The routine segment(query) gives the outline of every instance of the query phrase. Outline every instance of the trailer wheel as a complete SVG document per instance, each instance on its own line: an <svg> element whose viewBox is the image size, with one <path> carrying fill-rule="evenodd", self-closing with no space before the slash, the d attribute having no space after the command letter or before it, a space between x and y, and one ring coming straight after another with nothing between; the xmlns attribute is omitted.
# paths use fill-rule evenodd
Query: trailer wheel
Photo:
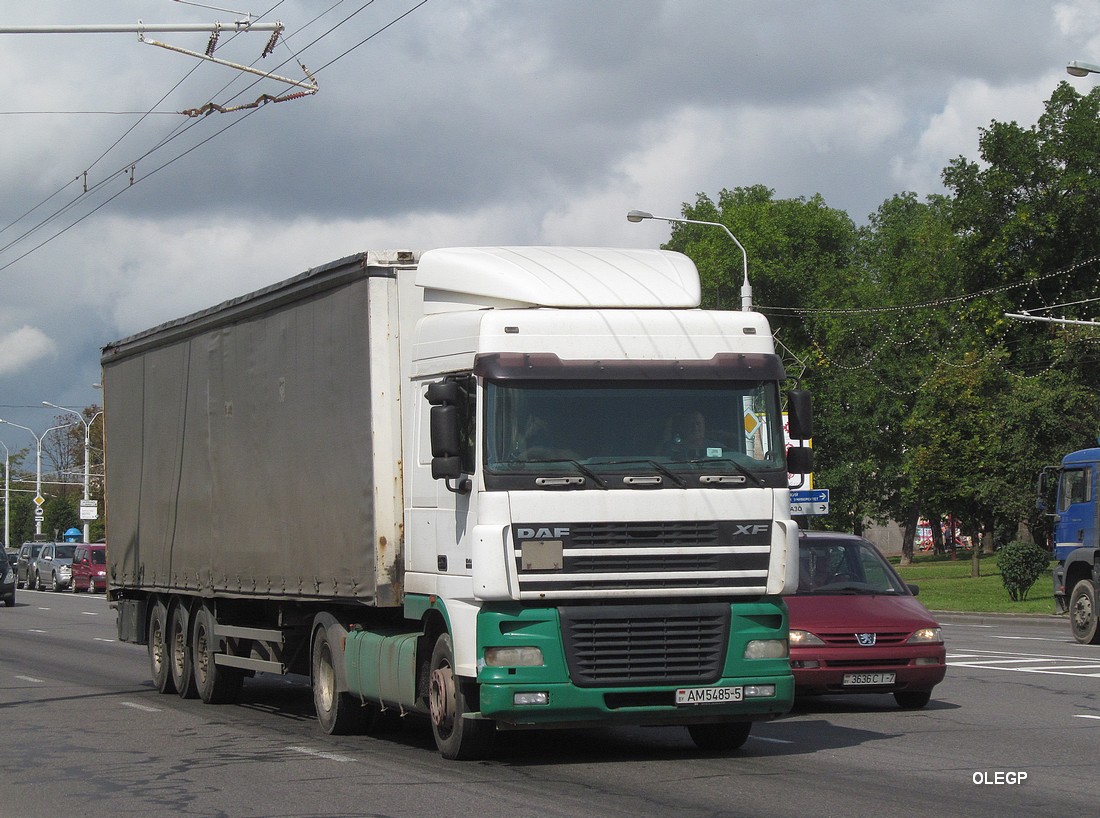
<svg viewBox="0 0 1100 818"><path fill-rule="evenodd" d="M152 680L155 688L161 693L175 693L175 688L169 667L170 661L168 642L168 614L166 604L158 598L150 607L150 611L147 638L147 645L150 662Z"/></svg>
<svg viewBox="0 0 1100 818"><path fill-rule="evenodd" d="M221 652L220 640L215 634L215 619L212 610L205 604L196 611L192 625L191 652L195 682L198 695L204 703L211 704L231 703L237 699L243 683L243 673L235 668L216 665L215 654Z"/></svg>
<svg viewBox="0 0 1100 818"><path fill-rule="evenodd" d="M312 652L312 686L315 709L320 726L325 733L331 735L350 735L365 732L370 726L377 711L377 706L365 704L349 693L341 691L336 666L333 641L325 627L318 627L315 633Z"/></svg>
<svg viewBox="0 0 1100 818"><path fill-rule="evenodd" d="M433 734L438 750L444 758L452 760L473 760L483 758L491 751L495 736L495 725L490 721L465 717L468 712L467 683L453 671L455 664L452 642L449 634L443 633L437 638L431 658L429 682L429 704Z"/></svg>
<svg viewBox="0 0 1100 818"><path fill-rule="evenodd" d="M192 654L189 640L188 611L183 603L178 601L171 606L168 623L168 631L169 665L172 681L178 695L182 698L195 698L197 693L192 664Z"/></svg>
<svg viewBox="0 0 1100 818"><path fill-rule="evenodd" d="M1069 609L1072 632L1076 641L1082 644L1100 644L1100 624L1098 624L1098 615L1096 589L1090 578L1079 580L1074 587L1070 598Z"/></svg>
<svg viewBox="0 0 1100 818"><path fill-rule="evenodd" d="M695 724L688 726L689 735L699 749L707 751L730 751L739 749L744 745L751 731L752 725L751 720L741 722Z"/></svg>

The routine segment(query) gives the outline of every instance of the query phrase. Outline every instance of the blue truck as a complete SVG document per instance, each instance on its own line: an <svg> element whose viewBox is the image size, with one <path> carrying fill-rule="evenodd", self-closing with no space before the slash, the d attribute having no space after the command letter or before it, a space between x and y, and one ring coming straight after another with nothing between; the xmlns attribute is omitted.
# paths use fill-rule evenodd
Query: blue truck
<svg viewBox="0 0 1100 818"><path fill-rule="evenodd" d="M1100 584L1100 543L1097 538L1100 513L1096 495L1100 471L1100 448L1090 448L1066 454L1058 467L1045 468L1039 479L1039 507L1045 511L1047 497L1054 483L1056 487L1054 511L1053 554L1058 563L1053 573L1054 595L1058 613L1068 612L1074 637L1081 644L1100 644L1097 601Z"/></svg>

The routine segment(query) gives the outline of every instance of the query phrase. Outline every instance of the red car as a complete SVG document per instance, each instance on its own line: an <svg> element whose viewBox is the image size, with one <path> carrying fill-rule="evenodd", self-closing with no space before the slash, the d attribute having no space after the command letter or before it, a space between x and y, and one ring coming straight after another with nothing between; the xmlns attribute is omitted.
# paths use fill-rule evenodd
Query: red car
<svg viewBox="0 0 1100 818"><path fill-rule="evenodd" d="M74 592L86 590L92 593L106 591L106 544L78 544L74 551L71 587Z"/></svg>
<svg viewBox="0 0 1100 818"><path fill-rule="evenodd" d="M941 628L915 596L916 587L906 585L872 543L856 535L811 531L800 534L800 581L797 593L787 597L790 627L790 658L797 694L892 693L901 708L918 709L929 702L932 690L946 675L946 653Z"/></svg>

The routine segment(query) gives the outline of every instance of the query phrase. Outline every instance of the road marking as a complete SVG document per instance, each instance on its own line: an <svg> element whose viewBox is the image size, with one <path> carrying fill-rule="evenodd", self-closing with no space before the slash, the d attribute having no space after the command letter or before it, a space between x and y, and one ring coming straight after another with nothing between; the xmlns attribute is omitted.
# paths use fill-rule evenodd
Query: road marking
<svg viewBox="0 0 1100 818"><path fill-rule="evenodd" d="M28 632L35 633L43 634L47 632L47 631L40 629L28 629Z"/></svg>
<svg viewBox="0 0 1100 818"><path fill-rule="evenodd" d="M106 638L100 637L96 637L95 636L94 641L98 641L112 643L116 641L117 640Z"/></svg>
<svg viewBox="0 0 1100 818"><path fill-rule="evenodd" d="M1100 716L1096 715L1077 714L1073 717L1087 719L1100 720Z"/></svg>
<svg viewBox="0 0 1100 818"><path fill-rule="evenodd" d="M162 711L158 708L152 707L131 702L127 702L120 702L121 706L129 707L140 711L153 713Z"/></svg>
<svg viewBox="0 0 1100 818"><path fill-rule="evenodd" d="M793 744L793 741L761 736L756 736L750 735L749 738L758 741L780 744Z"/></svg>
<svg viewBox="0 0 1100 818"><path fill-rule="evenodd" d="M90 612L84 611L86 612L82 612L82 615L89 616L97 616L100 614L97 612Z"/></svg>
<svg viewBox="0 0 1100 818"><path fill-rule="evenodd" d="M355 762L354 758L334 753L326 752L298 746L287 748L291 751L323 759L342 763Z"/></svg>
<svg viewBox="0 0 1100 818"><path fill-rule="evenodd" d="M1100 678L1100 661L1087 659L1079 656L1023 653L1004 651L986 651L979 649L973 649L969 653L949 655L949 664L953 667L973 668L1025 673L1035 673L1092 678ZM1084 670L1097 672L1076 672Z"/></svg>
<svg viewBox="0 0 1100 818"><path fill-rule="evenodd" d="M21 675L17 675L15 678L25 681L33 683L43 683L44 680L33 677Z"/></svg>

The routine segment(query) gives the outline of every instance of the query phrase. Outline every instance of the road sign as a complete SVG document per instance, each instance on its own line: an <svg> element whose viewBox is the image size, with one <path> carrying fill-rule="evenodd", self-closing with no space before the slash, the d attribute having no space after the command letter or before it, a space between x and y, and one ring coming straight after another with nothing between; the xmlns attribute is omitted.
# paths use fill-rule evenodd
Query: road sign
<svg viewBox="0 0 1100 818"><path fill-rule="evenodd" d="M830 495L830 489L813 489L811 490L794 490L790 491L791 509L792 515L825 515L829 513Z"/></svg>
<svg viewBox="0 0 1100 818"><path fill-rule="evenodd" d="M98 500L80 500L80 520L94 520L98 519Z"/></svg>

